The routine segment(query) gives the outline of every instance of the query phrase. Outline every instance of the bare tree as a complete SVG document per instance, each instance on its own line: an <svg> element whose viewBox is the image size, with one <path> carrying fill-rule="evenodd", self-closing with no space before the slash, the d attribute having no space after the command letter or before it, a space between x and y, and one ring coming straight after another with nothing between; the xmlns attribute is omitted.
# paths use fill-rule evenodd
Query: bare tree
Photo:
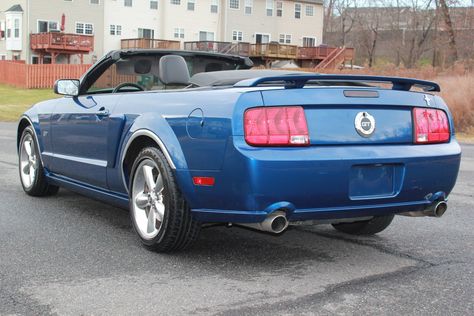
<svg viewBox="0 0 474 316"><path fill-rule="evenodd" d="M451 61L455 61L458 59L458 55L456 43L456 38L451 18L448 6L446 2L446 0L438 0L437 3L437 7L440 7L439 8L444 20L444 22L448 36L449 53L449 57L448 60Z"/></svg>
<svg viewBox="0 0 474 316"><path fill-rule="evenodd" d="M356 0L335 0L334 6L336 13L339 17L340 22L341 42L341 46L346 46L346 40L347 36L351 31L354 25L356 17L355 16L357 4Z"/></svg>

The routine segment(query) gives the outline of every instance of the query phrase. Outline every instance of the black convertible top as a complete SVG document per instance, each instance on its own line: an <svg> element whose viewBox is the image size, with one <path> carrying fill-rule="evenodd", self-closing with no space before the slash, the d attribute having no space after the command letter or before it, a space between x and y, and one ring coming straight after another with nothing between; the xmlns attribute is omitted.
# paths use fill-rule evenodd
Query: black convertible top
<svg viewBox="0 0 474 316"><path fill-rule="evenodd" d="M284 76L289 75L295 75L308 74L308 72L296 71L268 70L257 69L255 70L234 70L224 71L206 72L198 73L192 76L190 80L190 83L197 86L228 86L233 85L240 81L250 79L262 77Z"/></svg>

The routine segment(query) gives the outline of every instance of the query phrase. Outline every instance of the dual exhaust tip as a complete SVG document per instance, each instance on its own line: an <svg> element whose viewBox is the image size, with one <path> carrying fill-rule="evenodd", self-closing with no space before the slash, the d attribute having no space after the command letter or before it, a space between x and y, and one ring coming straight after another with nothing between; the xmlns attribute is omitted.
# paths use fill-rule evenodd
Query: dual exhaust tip
<svg viewBox="0 0 474 316"><path fill-rule="evenodd" d="M284 211L275 211L266 217L264 221L257 223L238 223L237 225L271 233L275 234L279 234L283 232L288 228L289 222ZM447 210L448 206L446 201L438 201L433 203L430 207L423 211L419 212L413 212L403 213L400 215L417 216L423 216L442 217Z"/></svg>

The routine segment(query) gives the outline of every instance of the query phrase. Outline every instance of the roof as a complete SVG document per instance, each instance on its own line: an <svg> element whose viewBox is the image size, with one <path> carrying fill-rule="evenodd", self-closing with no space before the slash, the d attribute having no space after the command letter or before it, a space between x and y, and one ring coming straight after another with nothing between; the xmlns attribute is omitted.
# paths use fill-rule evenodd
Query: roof
<svg viewBox="0 0 474 316"><path fill-rule="evenodd" d="M17 4L15 5L14 5L4 12L23 12L23 10L21 6L22 5Z"/></svg>

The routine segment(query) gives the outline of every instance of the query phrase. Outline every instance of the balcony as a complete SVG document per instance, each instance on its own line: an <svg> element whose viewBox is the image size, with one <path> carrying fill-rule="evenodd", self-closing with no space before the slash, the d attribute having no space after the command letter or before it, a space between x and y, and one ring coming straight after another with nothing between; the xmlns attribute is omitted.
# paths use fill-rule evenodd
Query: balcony
<svg viewBox="0 0 474 316"><path fill-rule="evenodd" d="M90 35L84 35L55 32L51 32L45 33L30 34L30 46L32 50L68 54L88 54L94 50L94 36Z"/></svg>
<svg viewBox="0 0 474 316"><path fill-rule="evenodd" d="M297 55L297 46L293 45L289 45L276 43L268 43L264 44L251 44L250 55L252 57L257 57L275 59L296 59Z"/></svg>
<svg viewBox="0 0 474 316"><path fill-rule="evenodd" d="M298 47L297 55L297 59L302 60L323 60L335 53L341 49L337 47L321 46L316 47ZM343 54L345 60L353 60L355 53L353 48L345 48Z"/></svg>
<svg viewBox="0 0 474 316"><path fill-rule="evenodd" d="M134 38L130 39L121 39L121 48L124 49L163 49L180 50L180 41L168 40L155 39L141 38Z"/></svg>

